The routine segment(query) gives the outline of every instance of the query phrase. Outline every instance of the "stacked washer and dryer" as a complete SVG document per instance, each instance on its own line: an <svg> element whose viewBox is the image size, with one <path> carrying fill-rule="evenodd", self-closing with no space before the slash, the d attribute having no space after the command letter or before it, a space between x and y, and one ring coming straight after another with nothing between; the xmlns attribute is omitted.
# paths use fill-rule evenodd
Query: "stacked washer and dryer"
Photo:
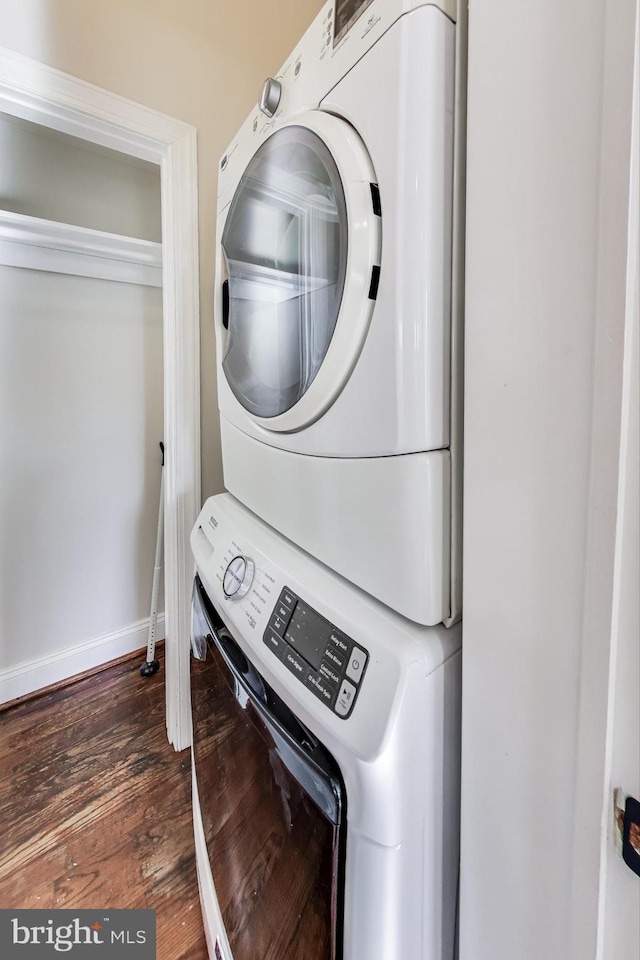
<svg viewBox="0 0 640 960"><path fill-rule="evenodd" d="M460 538L461 244L464 29L455 0L328 0L278 75L266 81L256 106L221 160L219 174L215 320L225 494L207 500L191 536L196 566L192 630L193 794L198 876L210 958L232 960L449 960L454 958L458 853L460 698Z"/></svg>

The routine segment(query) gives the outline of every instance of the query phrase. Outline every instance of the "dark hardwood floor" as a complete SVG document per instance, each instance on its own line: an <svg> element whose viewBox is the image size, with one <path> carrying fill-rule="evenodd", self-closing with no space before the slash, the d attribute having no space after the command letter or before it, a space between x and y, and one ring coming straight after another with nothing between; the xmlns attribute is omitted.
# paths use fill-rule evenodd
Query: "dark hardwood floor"
<svg viewBox="0 0 640 960"><path fill-rule="evenodd" d="M157 914L157 960L206 960L207 955L196 881L190 791L190 751L176 753L166 739L164 704L164 663L155 677L142 679L137 670L145 655L138 654L99 673L0 711L0 908L154 908Z"/></svg>

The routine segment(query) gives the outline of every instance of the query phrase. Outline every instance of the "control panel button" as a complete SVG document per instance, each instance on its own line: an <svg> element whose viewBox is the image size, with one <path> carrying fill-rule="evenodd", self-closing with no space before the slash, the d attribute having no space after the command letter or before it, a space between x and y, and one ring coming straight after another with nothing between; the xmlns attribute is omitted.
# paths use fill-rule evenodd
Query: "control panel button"
<svg viewBox="0 0 640 960"><path fill-rule="evenodd" d="M274 613L288 624L292 614L292 609L286 605L279 601L275 609Z"/></svg>
<svg viewBox="0 0 640 960"><path fill-rule="evenodd" d="M346 675L357 684L361 679L367 660L367 654L355 645L350 655L346 671Z"/></svg>
<svg viewBox="0 0 640 960"><path fill-rule="evenodd" d="M335 649L346 657L349 651L351 644L349 640L337 630L331 630L329 638L329 644L335 647Z"/></svg>
<svg viewBox="0 0 640 960"><path fill-rule="evenodd" d="M268 629L265 633L263 639L268 648L282 661L286 652L287 652L288 646L281 636Z"/></svg>
<svg viewBox="0 0 640 960"><path fill-rule="evenodd" d="M269 623L269 627L276 633L283 637L285 633L288 621L283 619L276 614L273 614Z"/></svg>
<svg viewBox="0 0 640 960"><path fill-rule="evenodd" d="M289 610L291 612L296 603L297 599L289 590L284 589L281 593L279 601L286 606Z"/></svg>
<svg viewBox="0 0 640 960"><path fill-rule="evenodd" d="M223 589L225 597L230 600L239 600L247 594L253 581L255 569L253 561L246 557L239 555L231 560L225 571L223 581Z"/></svg>
<svg viewBox="0 0 640 960"><path fill-rule="evenodd" d="M337 687L339 686L342 678L330 662L323 661L320 666L319 671L325 679L333 684Z"/></svg>
<svg viewBox="0 0 640 960"><path fill-rule="evenodd" d="M323 677L314 671L309 670L306 679L306 684L318 698L322 700L330 706L332 706L336 696L336 690L331 684L327 683Z"/></svg>
<svg viewBox="0 0 640 960"><path fill-rule="evenodd" d="M346 661L346 657L337 650L334 646L330 645L325 651L324 658L325 662L332 665L337 670L342 673L344 669Z"/></svg>
<svg viewBox="0 0 640 960"><path fill-rule="evenodd" d="M306 662L294 652L287 643L287 647L282 656L282 660L294 674L304 678L308 669Z"/></svg>
<svg viewBox="0 0 640 960"><path fill-rule="evenodd" d="M354 701L356 693L356 687L349 681L344 679L335 704L335 712L340 716L345 716L349 713Z"/></svg>

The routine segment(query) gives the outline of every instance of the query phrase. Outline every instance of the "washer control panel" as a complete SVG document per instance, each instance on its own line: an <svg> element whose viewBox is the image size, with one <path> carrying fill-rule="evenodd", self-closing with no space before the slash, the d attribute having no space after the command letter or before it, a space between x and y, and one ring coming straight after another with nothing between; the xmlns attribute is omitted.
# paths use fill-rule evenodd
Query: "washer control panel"
<svg viewBox="0 0 640 960"><path fill-rule="evenodd" d="M286 586L282 591L272 613L262 640L275 655L313 694L342 719L350 715L358 695L369 657L368 652L355 644L353 640L336 628Z"/></svg>

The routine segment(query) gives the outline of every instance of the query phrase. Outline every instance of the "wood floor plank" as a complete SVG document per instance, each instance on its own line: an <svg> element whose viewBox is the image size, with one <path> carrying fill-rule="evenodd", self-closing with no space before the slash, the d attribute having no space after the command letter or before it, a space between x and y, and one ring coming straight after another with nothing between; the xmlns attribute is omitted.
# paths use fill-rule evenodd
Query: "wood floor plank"
<svg viewBox="0 0 640 960"><path fill-rule="evenodd" d="M166 740L163 667L152 679L139 677L140 655L101 672L0 711L0 907L89 908L151 908L157 910L158 960L206 960L207 954L197 889L191 808L190 756L187 750L177 755Z"/></svg>

